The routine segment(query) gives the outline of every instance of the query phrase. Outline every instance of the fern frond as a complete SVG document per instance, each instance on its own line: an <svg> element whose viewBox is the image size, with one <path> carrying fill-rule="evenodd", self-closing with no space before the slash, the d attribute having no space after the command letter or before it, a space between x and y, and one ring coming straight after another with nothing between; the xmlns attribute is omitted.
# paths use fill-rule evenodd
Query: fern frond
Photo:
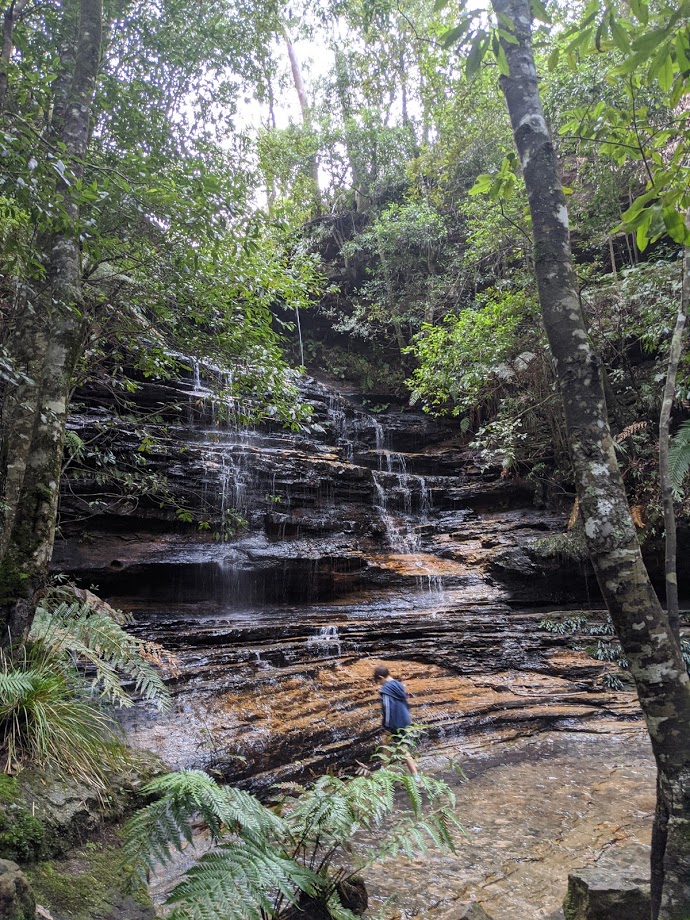
<svg viewBox="0 0 690 920"><path fill-rule="evenodd" d="M142 879L158 863L167 863L172 855L172 848L181 849L183 839L191 843L195 819L201 818L217 841L225 831L233 831L258 839L273 839L282 835L283 827L281 819L263 806L253 795L232 787L221 787L203 771L189 770L164 775L149 782L143 789L144 795L156 795L161 797L137 813L126 825L124 849L128 860Z"/></svg>
<svg viewBox="0 0 690 920"><path fill-rule="evenodd" d="M162 796L131 819L125 829L125 853L141 877L157 863L169 862L173 849L182 849L184 839L193 842L193 821L200 815L216 840L215 848L201 857L167 901L175 907L168 920L261 920L274 915L281 900L299 906L300 891L323 902L334 920L355 920L336 892L334 882L344 871L333 866L338 854L347 853L348 872L371 863L382 856L403 852L412 857L434 845L454 852L453 831L460 826L452 811L456 800L445 782L422 776L421 789L395 760L391 766L360 777L343 778L331 775L320 777L307 787L283 783L279 817L247 793L218 786L212 778L198 770L158 777L143 789L144 794ZM402 784L413 807L381 842L366 849L366 854L351 851L359 829L380 824L393 809L396 789Z"/></svg>
<svg viewBox="0 0 690 920"><path fill-rule="evenodd" d="M671 439L669 450L669 473L673 495L676 500L681 500L683 495L683 482L690 467L690 420L681 424L677 432Z"/></svg>
<svg viewBox="0 0 690 920"><path fill-rule="evenodd" d="M638 421L640 422L635 422L627 426L615 436L614 440L620 444L632 435L640 433L648 428L648 421Z"/></svg>
<svg viewBox="0 0 690 920"><path fill-rule="evenodd" d="M330 917L334 920L362 920L357 915L343 905L336 888L330 894L326 902L326 908Z"/></svg>
<svg viewBox="0 0 690 920"><path fill-rule="evenodd" d="M69 655L88 663L96 669L94 684L107 700L121 706L132 706L132 699L122 686L122 675L134 682L135 691L162 711L169 709L171 704L169 693L157 669L151 662L151 644L129 634L107 614L96 612L86 603L63 603L52 610L38 607L29 636L31 642L40 642L56 655Z"/></svg>
<svg viewBox="0 0 690 920"><path fill-rule="evenodd" d="M201 920L207 916L225 920L261 920L262 914L271 912L276 890L292 903L296 903L295 892L300 890L310 894L316 891L319 880L318 876L293 860L254 841L238 838L214 851L205 854L170 895L167 903L178 905L171 916L188 920Z"/></svg>

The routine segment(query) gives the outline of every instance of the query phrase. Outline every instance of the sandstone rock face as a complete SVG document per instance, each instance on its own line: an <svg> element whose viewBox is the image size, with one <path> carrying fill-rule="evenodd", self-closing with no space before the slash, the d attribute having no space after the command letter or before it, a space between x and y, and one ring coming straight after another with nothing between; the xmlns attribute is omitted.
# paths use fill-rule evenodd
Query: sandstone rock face
<svg viewBox="0 0 690 920"><path fill-rule="evenodd" d="M568 875L568 888L563 907L566 920L648 920L650 913L650 888L648 879L633 877L618 869L588 868Z"/></svg>
<svg viewBox="0 0 690 920"><path fill-rule="evenodd" d="M600 690L605 666L567 648L567 638L539 630L540 614L512 609L513 595L523 605L573 601L588 594L583 576L548 580L531 545L564 528L565 513L534 508L534 487L525 481L503 477L499 466L479 468L475 455L456 441L453 430L420 413L394 410L377 417L314 381L306 381L304 395L314 408L312 429L298 434L268 429L233 431L214 415L214 402L189 382L171 386L145 384L136 396L158 418L136 428L116 418L107 394L91 392L70 423L87 442L103 427L115 456L138 455L150 471L163 473L179 502L218 529L233 514L247 523L235 536L181 526L172 511L154 498L102 507L96 479L83 476L67 484L63 501L62 540L57 544L53 564L133 614L137 632L164 645L178 658L179 670L168 679L177 707L167 719L139 710L123 717L134 744L157 751L172 767L211 767L229 781L261 785L366 759L378 741L379 706L370 678L373 665L385 659L415 693L415 718L428 724L433 735L530 730L598 717L631 704ZM173 413L174 404L187 406L187 416Z"/></svg>
<svg viewBox="0 0 690 920"><path fill-rule="evenodd" d="M27 879L16 864L7 860L0 860L0 916L5 920L33 920L36 916L36 905L34 897Z"/></svg>
<svg viewBox="0 0 690 920"><path fill-rule="evenodd" d="M309 429L298 433L272 429L239 430L228 427L210 393L187 381L169 384L144 383L134 397L152 416L137 426L118 416L112 394L94 387L81 395L80 408L71 415L70 426L85 442L96 444L107 459L67 476L61 504L61 533L54 555L54 568L77 576L85 587L95 584L109 597L154 598L158 601L295 602L326 600L375 582L405 585L437 572L422 562L415 573L377 565L376 556L422 553L455 562L454 581L460 585L470 573L524 585L520 601L544 602L545 584L535 587L535 567L505 561L490 574L493 556L562 529L565 514L534 509L534 486L522 480L502 477L500 466L479 468L474 454L457 441L457 431L420 413L393 410L377 417L311 379L303 384L303 395L314 411ZM135 457L140 472L166 479L167 498L158 493L107 499L113 488L102 483L103 466L116 461L126 469ZM583 586L572 579L553 592L569 602L584 596ZM175 512L175 501L194 519L192 527L182 524Z"/></svg>

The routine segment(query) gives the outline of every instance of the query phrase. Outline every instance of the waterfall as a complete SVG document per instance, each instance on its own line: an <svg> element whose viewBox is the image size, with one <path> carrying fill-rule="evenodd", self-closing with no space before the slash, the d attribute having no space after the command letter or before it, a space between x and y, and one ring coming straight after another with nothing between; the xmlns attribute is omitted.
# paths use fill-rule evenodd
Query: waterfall
<svg viewBox="0 0 690 920"><path fill-rule="evenodd" d="M403 503L407 514L412 502L409 487L409 483L406 476L403 478L394 474L384 473L373 470L374 488L376 492L376 500L375 504L383 525L386 529L386 535L391 546L396 552L404 555L419 552L420 548L420 538L408 521L396 520L389 511L389 493L384 487L384 482L389 476L394 475L397 486L403 491Z"/></svg>

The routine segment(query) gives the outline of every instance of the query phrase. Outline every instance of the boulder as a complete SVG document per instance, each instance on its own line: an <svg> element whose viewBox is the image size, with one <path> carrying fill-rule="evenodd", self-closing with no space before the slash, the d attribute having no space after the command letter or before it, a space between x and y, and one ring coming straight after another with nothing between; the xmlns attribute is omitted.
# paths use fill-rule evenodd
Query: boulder
<svg viewBox="0 0 690 920"><path fill-rule="evenodd" d="M647 920L650 915L650 882L636 874L610 868L586 868L568 875L568 888L563 907L566 920Z"/></svg>
<svg viewBox="0 0 690 920"><path fill-rule="evenodd" d="M35 899L28 881L16 864L7 860L0 860L0 916L5 920L33 920L36 916L36 906Z"/></svg>

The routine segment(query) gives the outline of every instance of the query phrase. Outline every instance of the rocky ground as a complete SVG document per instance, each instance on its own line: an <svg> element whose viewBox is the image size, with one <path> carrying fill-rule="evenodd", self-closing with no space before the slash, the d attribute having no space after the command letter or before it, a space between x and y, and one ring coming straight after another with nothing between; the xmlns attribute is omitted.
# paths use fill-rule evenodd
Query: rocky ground
<svg viewBox="0 0 690 920"><path fill-rule="evenodd" d="M554 920L563 916L560 910L566 890L568 873L593 865L610 874L614 886L622 869L643 878L649 875L649 843L654 810L655 768L643 726L612 718L597 724L571 725L564 730L540 732L475 745L463 738L433 746L420 757L420 768L444 777L455 789L458 815L468 836L460 840L456 856L428 854L415 860L389 861L368 871L367 881L374 908L388 917L452 918L457 902L477 901L494 920ZM448 769L448 758L462 765L468 781L461 784L456 771Z"/></svg>

